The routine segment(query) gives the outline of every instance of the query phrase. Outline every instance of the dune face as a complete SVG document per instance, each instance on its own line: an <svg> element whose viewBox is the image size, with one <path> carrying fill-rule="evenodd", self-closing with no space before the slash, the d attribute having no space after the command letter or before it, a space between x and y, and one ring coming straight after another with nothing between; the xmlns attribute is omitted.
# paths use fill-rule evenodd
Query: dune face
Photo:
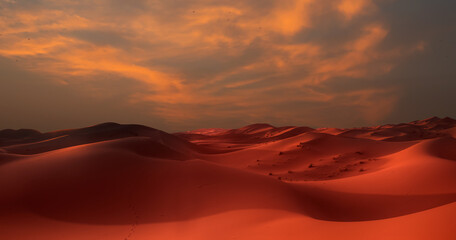
<svg viewBox="0 0 456 240"><path fill-rule="evenodd" d="M255 124L236 129L203 129L172 134L144 126L106 123L85 128L42 133L28 129L0 131L0 239L432 239L456 239L456 233L452 230L456 217L456 120L436 117L408 123L351 129L313 129L306 127L275 127L268 124Z"/></svg>

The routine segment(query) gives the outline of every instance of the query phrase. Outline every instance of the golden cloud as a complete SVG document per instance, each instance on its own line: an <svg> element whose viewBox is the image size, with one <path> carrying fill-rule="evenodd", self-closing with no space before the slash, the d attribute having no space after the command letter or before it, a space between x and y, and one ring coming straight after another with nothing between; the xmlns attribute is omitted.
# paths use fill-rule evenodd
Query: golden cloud
<svg viewBox="0 0 456 240"><path fill-rule="evenodd" d="M113 7L104 1L96 1L95 7L72 5L66 7L47 0L42 9L12 8L3 10L0 19L0 55L9 58L21 57L26 63L24 69L66 78L89 77L104 73L114 74L146 85L144 92L131 93L131 104L140 104L144 101L158 103L156 114L168 119L196 118L204 115L206 105L222 107L213 114L222 116L237 113L250 113L257 117L266 113L267 106L299 101L322 102L329 103L339 96L320 91L315 88L331 80L342 77L367 78L387 73L395 67L395 60L405 53L424 50L426 43L420 42L414 46L415 50L399 47L385 51L379 48L390 31L380 19L364 24L339 24L341 20L353 20L355 16L370 14L375 5L371 0L345 0L331 1L297 0L261 4L252 0L241 3L224 2L210 3L201 0L190 3L183 1L178 3L189 7L185 9L164 1L146 4L147 9L138 8L137 12L126 15L116 15L108 11ZM373 113L370 109L379 91L391 91L379 89L345 93L358 98L346 104L362 106L366 119L373 121L381 118L392 110L395 98L380 103L381 108ZM348 28L354 33L347 38L331 44L318 40L315 36L324 30L320 23L333 19L333 28ZM271 92L278 93L279 97L270 97ZM223 105L238 107L236 111Z"/></svg>

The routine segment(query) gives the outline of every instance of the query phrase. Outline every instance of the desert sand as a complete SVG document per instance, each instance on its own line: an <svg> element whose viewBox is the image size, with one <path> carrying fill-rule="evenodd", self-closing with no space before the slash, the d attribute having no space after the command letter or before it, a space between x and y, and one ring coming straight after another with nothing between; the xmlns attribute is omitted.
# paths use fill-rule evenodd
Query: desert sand
<svg viewBox="0 0 456 240"><path fill-rule="evenodd" d="M255 124L236 129L203 129L172 134L144 126L106 123L79 129L71 129L44 133L28 129L0 131L0 239L17 240L65 240L114 239L124 240L143 239L208 239L403 239L456 239L455 223L456 217L456 119L435 117L408 123L348 129L295 127L276 127L266 124Z"/></svg>

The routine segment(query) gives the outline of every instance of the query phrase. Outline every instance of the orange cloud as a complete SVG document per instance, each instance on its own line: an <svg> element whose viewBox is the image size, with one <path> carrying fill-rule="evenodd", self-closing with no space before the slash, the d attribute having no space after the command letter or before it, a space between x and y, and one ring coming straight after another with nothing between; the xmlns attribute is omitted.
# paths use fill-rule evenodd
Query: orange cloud
<svg viewBox="0 0 456 240"><path fill-rule="evenodd" d="M24 11L26 10L10 11L3 11L0 17L0 29L2 29L2 34L8 35L26 33L32 33L55 30L64 31L75 29L81 29L95 27L91 21L76 14L72 14L61 10L51 10L43 9L45 10Z"/></svg>
<svg viewBox="0 0 456 240"><path fill-rule="evenodd" d="M424 51L426 44L421 41L412 48L399 46L386 51L379 48L390 31L380 18L374 21L358 24L331 22L331 16L339 22L341 13L347 20L355 20L355 15L370 14L375 5L371 0L345 0L331 1L297 0L262 3L251 0L243 2L209 2L197 1L159 1L145 4L143 9L138 7L133 13L122 11L104 1L95 1L88 6L78 7L82 3L58 4L54 1L44 1L50 6L37 9L11 9L1 10L0 19L1 38L0 55L9 58L21 58L28 64L22 64L25 69L61 79L86 79L96 82L95 76L105 73L145 86L141 92L131 92L130 104L138 105L148 101L156 104L155 114L167 119L196 119L200 116L209 115L227 116L234 113L253 117L269 116L269 106L284 105L297 102L311 102L330 104L343 95L351 99L346 104L360 109L368 120L379 119L392 110L395 100L382 101L379 111L371 112L372 99L385 89L336 94L325 92L324 85L332 80L343 77L356 78L368 78L385 74L394 68L396 59L416 51ZM341 31L350 30L351 35L336 41L330 37L323 40L317 37L330 26ZM212 114L206 113L206 107L213 107Z"/></svg>
<svg viewBox="0 0 456 240"><path fill-rule="evenodd" d="M290 1L280 4L277 9L275 9L267 19L263 20L265 25L271 27L271 29L285 35L292 35L298 32L303 28L310 27L311 23L309 17L309 13L310 9L308 4L314 1L310 0L296 0L294 1Z"/></svg>
<svg viewBox="0 0 456 240"><path fill-rule="evenodd" d="M333 77L337 76L362 77L367 75L371 72L365 72L364 67L369 63L376 60L378 56L378 52L375 48L387 35L388 31L380 25L376 24L365 27L363 35L347 44L344 48L346 50L346 54L333 58L326 59L319 63L315 72L321 76L316 82L321 82ZM391 69L389 68L385 68L380 63L380 69Z"/></svg>
<svg viewBox="0 0 456 240"><path fill-rule="evenodd" d="M345 96L351 98L349 104L359 107L362 114L369 124L373 124L383 119L391 113L396 105L398 98L395 88L388 88L386 89L367 89L356 91L354 91L344 94Z"/></svg>
<svg viewBox="0 0 456 240"><path fill-rule="evenodd" d="M349 20L353 18L355 16L360 14L364 11L365 11L367 7L372 6L372 4L370 0L341 0L337 5L337 9Z"/></svg>
<svg viewBox="0 0 456 240"><path fill-rule="evenodd" d="M72 43L73 39L65 37L60 36L50 39L44 37L36 38L26 38L14 36L6 36L3 41L9 43L4 48L0 48L0 55L9 56L30 56L42 54L47 54L52 52L59 48L65 47Z"/></svg>

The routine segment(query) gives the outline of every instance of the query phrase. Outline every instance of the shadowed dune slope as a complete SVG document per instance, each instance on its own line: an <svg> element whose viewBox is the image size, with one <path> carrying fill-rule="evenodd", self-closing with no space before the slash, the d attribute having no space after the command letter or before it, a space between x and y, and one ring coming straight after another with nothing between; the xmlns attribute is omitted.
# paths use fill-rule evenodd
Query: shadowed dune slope
<svg viewBox="0 0 456 240"><path fill-rule="evenodd" d="M44 133L36 135L23 137L24 138L15 138L10 141L3 139L2 142L4 146L3 149L7 152L21 154L35 154L63 148L85 144L103 141L123 138L140 136L149 138L156 142L160 143L172 148L179 149L179 151L188 151L194 147L192 144L181 138L156 129L151 128L139 125L123 125L115 123L105 123L85 128L59 131Z"/></svg>
<svg viewBox="0 0 456 240"><path fill-rule="evenodd" d="M38 214L67 221L75 221L83 223L112 224L127 224L130 219L128 205L135 205L142 222L173 221L195 218L232 210L245 209L277 209L300 213L318 219L334 221L354 221L382 219L411 213L450 203L456 199L456 193L416 195L362 194L331 191L308 184L291 185L263 175L254 174L241 170L223 167L198 160L193 160L181 162L168 160L180 155L162 148L159 156L151 152L142 152L132 145L132 140L138 145L142 139L135 139L122 139L70 148L30 157L4 165L0 170L2 195L5 201L2 206L14 207L28 209ZM7 185L12 182L16 183L14 188ZM111 211L114 209L124 209L124 211ZM119 144L125 146L120 149Z"/></svg>

